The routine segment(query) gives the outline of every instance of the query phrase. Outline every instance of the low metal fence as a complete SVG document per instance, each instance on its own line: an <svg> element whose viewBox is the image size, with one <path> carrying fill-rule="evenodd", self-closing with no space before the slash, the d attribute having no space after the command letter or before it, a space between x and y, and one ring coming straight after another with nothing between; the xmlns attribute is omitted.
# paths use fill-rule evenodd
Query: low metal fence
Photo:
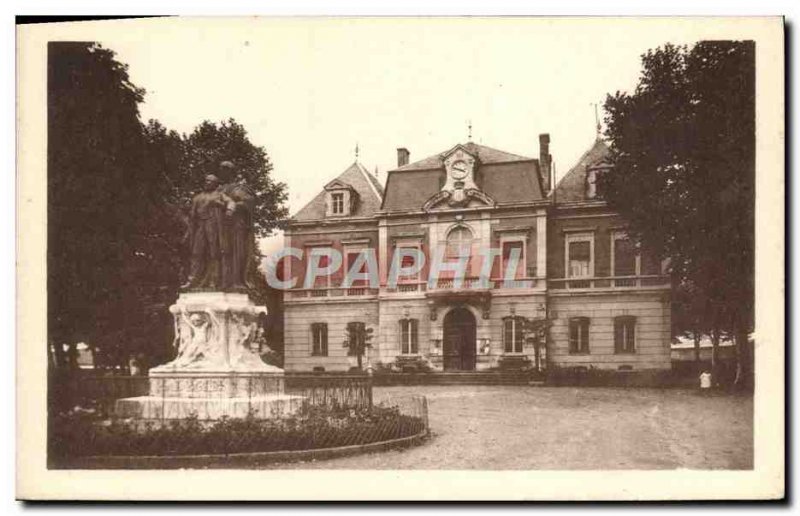
<svg viewBox="0 0 800 516"><path fill-rule="evenodd" d="M139 419L180 419L194 415L203 420L216 420L221 416L270 418L293 413L304 407L325 407L331 409L369 409L372 405L373 378L365 375L343 375L331 376L309 375L237 375L182 374L149 376L101 375L76 375L51 379L49 383L50 413L60 413L77 410L97 413L98 417L135 417Z"/></svg>
<svg viewBox="0 0 800 516"><path fill-rule="evenodd" d="M271 376L234 377L229 381L200 376L189 377L183 376L149 377L137 376L87 376L50 382L51 401L48 436L48 455L51 467L68 467L82 457L127 456L134 457L232 454L323 449L399 440L429 434L427 399L423 396L398 396L381 393L380 399L373 399L372 378L364 375L335 376L289 375L282 378Z"/></svg>

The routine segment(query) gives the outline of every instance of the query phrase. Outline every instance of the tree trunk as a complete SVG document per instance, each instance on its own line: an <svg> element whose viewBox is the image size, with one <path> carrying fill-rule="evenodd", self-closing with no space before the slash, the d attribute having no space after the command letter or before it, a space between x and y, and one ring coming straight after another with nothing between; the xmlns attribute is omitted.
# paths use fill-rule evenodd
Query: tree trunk
<svg viewBox="0 0 800 516"><path fill-rule="evenodd" d="M693 332L694 350L694 360L695 364L696 374L700 374L702 372L700 352L700 335L698 331Z"/></svg>
<svg viewBox="0 0 800 516"><path fill-rule="evenodd" d="M359 370L363 370L362 365L362 359L363 355L361 351L357 355L357 365Z"/></svg>
<svg viewBox="0 0 800 516"><path fill-rule="evenodd" d="M734 385L738 388L745 386L747 369L749 365L748 356L749 358L748 341L748 335L746 331L737 331L734 336L735 342L736 364L736 373L734 381Z"/></svg>
<svg viewBox="0 0 800 516"><path fill-rule="evenodd" d="M719 329L715 329L711 331L712 349L711 358L712 380L712 385L716 385L719 383L718 372L719 367L718 360L718 350L720 338L720 333Z"/></svg>

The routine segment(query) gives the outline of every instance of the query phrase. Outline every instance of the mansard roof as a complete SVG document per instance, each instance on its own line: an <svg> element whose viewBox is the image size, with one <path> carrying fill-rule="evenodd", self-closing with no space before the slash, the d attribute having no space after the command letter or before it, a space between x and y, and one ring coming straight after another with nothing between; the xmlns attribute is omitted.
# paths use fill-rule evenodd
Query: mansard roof
<svg viewBox="0 0 800 516"><path fill-rule="evenodd" d="M323 190L293 216L293 220L304 221L324 219L326 212L326 190L333 188L351 188L358 196L358 200L350 217L361 217L370 216L380 209L383 193L383 188L379 181L363 167L360 163L356 161L337 177L326 184Z"/></svg>
<svg viewBox="0 0 800 516"><path fill-rule="evenodd" d="M479 165L477 170L478 184L479 188L499 205L540 200L544 197L540 185L538 160L469 142L460 146L477 158ZM389 212L420 210L431 197L441 190L445 177L444 160L459 144L445 151L390 171L387 179L382 210Z"/></svg>
<svg viewBox="0 0 800 516"><path fill-rule="evenodd" d="M503 151L486 146L477 144L473 142L469 142L465 144L459 144L445 151L412 163L403 166L396 169L398 171L421 170L438 169L443 167L444 158L450 154L453 150L459 146L463 148L469 153L477 158L483 164L500 163L524 161L530 161L532 158L522 156Z"/></svg>
<svg viewBox="0 0 800 516"><path fill-rule="evenodd" d="M582 201L586 200L586 175L588 170L594 167L605 165L610 154L610 150L607 144L601 139L597 138L591 147L580 157L578 161L558 182L555 191L555 198L557 203Z"/></svg>

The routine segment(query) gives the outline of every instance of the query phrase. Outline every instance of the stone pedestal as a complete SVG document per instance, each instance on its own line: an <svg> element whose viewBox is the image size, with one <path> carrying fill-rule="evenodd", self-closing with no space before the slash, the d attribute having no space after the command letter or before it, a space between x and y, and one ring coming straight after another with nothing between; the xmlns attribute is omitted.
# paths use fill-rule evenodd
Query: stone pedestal
<svg viewBox="0 0 800 516"><path fill-rule="evenodd" d="M282 369L264 363L249 347L256 335L258 314L267 312L265 308L254 305L247 294L215 292L190 292L181 294L177 302L169 308L175 320L175 344L179 347L176 359L150 370L149 377L149 395L118 400L114 409L118 416L153 419L180 419L195 413L202 419L217 419L223 416L244 417L252 410L258 418L277 417L289 414L298 409L303 397L284 395L284 374Z"/></svg>

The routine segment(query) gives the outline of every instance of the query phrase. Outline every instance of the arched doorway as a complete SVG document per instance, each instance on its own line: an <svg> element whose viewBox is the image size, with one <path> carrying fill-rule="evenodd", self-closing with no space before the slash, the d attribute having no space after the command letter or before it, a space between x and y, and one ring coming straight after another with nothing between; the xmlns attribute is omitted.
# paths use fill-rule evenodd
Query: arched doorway
<svg viewBox="0 0 800 516"><path fill-rule="evenodd" d="M443 325L443 364L445 370L474 370L476 359L476 320L472 313L465 307L457 307L447 313L444 318Z"/></svg>

